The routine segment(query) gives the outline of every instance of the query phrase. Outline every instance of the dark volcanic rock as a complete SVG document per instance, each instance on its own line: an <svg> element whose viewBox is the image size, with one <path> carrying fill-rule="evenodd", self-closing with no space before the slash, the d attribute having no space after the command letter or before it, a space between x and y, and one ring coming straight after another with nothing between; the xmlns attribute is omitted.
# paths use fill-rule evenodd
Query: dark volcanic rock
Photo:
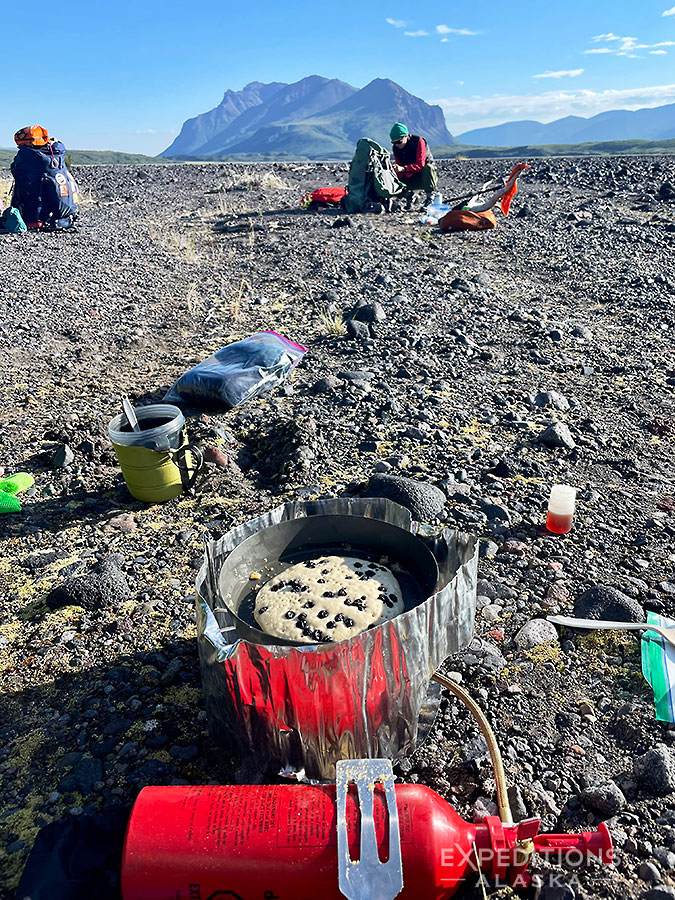
<svg viewBox="0 0 675 900"><path fill-rule="evenodd" d="M600 813L605 816L610 817L616 815L623 809L626 804L626 798L618 786L612 781L611 781L588 788L581 794L581 799L585 806Z"/></svg>
<svg viewBox="0 0 675 900"><path fill-rule="evenodd" d="M376 474L371 477L364 492L366 496L383 498L391 500L409 509L414 519L423 522L432 520L440 516L446 501L444 493L438 488L433 485L421 482L405 477L382 474Z"/></svg>
<svg viewBox="0 0 675 900"><path fill-rule="evenodd" d="M555 422L548 427L538 435L537 441L553 448L575 449L576 445L567 425L561 422Z"/></svg>
<svg viewBox="0 0 675 900"><path fill-rule="evenodd" d="M634 600L612 587L599 585L591 588L575 599L574 612L576 617L583 618L615 621L636 622L644 621L645 613L641 606Z"/></svg>
<svg viewBox="0 0 675 900"><path fill-rule="evenodd" d="M675 791L675 752L663 744L657 744L654 748L636 759L634 763L634 774L639 783L654 795L666 795Z"/></svg>
<svg viewBox="0 0 675 900"><path fill-rule="evenodd" d="M379 302L365 303L356 307L352 314L352 319L364 322L378 322L385 321L387 317L383 308Z"/></svg>
<svg viewBox="0 0 675 900"><path fill-rule="evenodd" d="M120 568L118 557L111 555L96 565L87 573L70 578L55 588L47 595L46 604L52 610L63 606L74 605L89 610L108 608L129 598L131 593L127 580Z"/></svg>
<svg viewBox="0 0 675 900"><path fill-rule="evenodd" d="M357 320L351 319L347 321L346 327L348 335L353 338L360 339L368 339L370 336L370 331L367 324Z"/></svg>

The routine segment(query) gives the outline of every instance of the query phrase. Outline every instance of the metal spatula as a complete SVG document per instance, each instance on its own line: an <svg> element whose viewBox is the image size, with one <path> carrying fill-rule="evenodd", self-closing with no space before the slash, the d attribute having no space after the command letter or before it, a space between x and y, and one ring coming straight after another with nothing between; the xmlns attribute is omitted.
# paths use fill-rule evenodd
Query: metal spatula
<svg viewBox="0 0 675 900"><path fill-rule="evenodd" d="M640 623L587 619L562 616L548 616L547 619L554 624L566 626L572 628L595 630L617 630L630 631L647 630L656 632L675 647L675 626L664 626L644 622Z"/></svg>
<svg viewBox="0 0 675 900"><path fill-rule="evenodd" d="M403 888L403 880L399 825L391 759L361 759L357 760L340 760L336 764L337 833L338 845L338 875L340 892L349 900L393 900ZM383 786L389 821L389 859L384 863L379 860L374 817L374 796L376 782ZM350 858L347 828L346 809L348 788L351 783L356 786L361 819L360 859L355 861Z"/></svg>

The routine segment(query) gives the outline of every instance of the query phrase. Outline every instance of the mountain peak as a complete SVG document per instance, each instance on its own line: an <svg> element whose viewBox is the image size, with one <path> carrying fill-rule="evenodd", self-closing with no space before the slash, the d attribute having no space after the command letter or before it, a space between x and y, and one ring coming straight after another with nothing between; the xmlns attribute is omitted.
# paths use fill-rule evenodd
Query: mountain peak
<svg viewBox="0 0 675 900"><path fill-rule="evenodd" d="M306 156L309 152L314 159L350 156L358 139L365 134L388 146L390 128L394 121L405 121L412 132L422 134L431 144L453 144L454 140L448 130L440 107L429 105L388 78L376 78L360 90L338 79L312 74L291 84L251 82L240 91L227 90L219 107L187 121L177 139L162 155L212 156L216 157L236 153L272 154L276 152Z"/></svg>

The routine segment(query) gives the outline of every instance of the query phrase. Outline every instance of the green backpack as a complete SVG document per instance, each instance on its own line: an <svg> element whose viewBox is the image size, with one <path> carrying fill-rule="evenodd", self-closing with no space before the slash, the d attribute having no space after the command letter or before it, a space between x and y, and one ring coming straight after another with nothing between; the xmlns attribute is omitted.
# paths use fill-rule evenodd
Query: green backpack
<svg viewBox="0 0 675 900"><path fill-rule="evenodd" d="M394 171L388 152L374 140L362 137L357 143L355 154L350 165L348 184L348 193L345 199L345 207L348 213L356 213L366 211L373 204L399 196L404 192L405 186L398 178Z"/></svg>
<svg viewBox="0 0 675 900"><path fill-rule="evenodd" d="M0 216L0 233L19 233L27 231L27 227L19 210L14 207L10 206Z"/></svg>

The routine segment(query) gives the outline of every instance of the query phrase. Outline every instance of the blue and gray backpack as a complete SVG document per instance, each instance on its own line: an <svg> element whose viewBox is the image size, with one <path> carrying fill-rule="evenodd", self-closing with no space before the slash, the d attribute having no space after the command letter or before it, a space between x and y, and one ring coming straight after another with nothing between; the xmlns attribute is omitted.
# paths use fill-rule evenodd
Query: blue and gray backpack
<svg viewBox="0 0 675 900"><path fill-rule="evenodd" d="M11 166L15 184L11 202L20 212L29 229L45 229L66 228L72 226L78 214L79 191L73 177L66 167L66 148L60 141L49 141L46 146L36 147L20 146Z"/></svg>

